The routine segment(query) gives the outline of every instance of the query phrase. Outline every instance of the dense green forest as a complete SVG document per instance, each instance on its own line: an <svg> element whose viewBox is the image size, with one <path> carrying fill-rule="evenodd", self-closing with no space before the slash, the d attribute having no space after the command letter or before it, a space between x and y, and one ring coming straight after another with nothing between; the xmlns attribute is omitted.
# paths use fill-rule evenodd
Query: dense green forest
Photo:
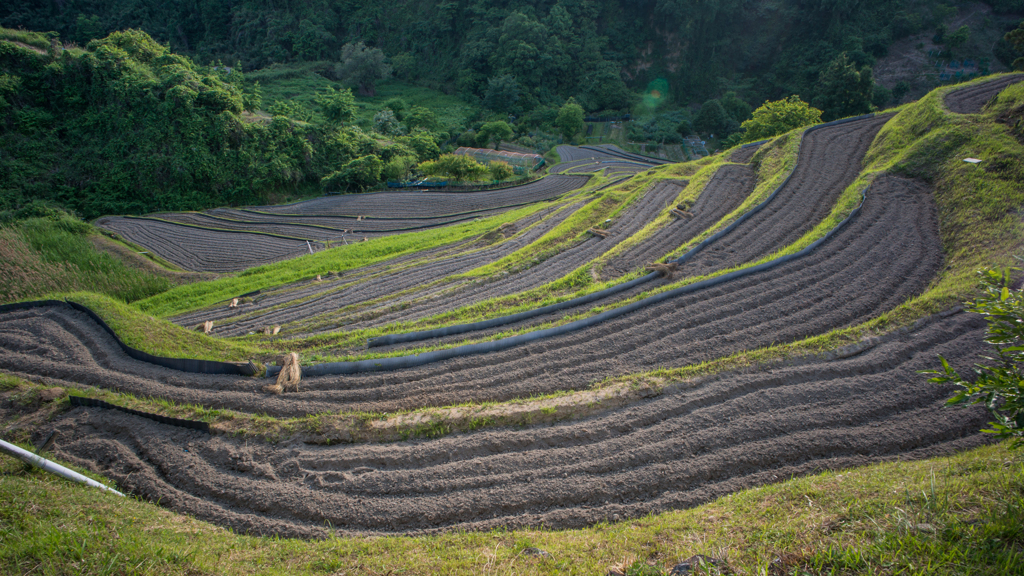
<svg viewBox="0 0 1024 576"><path fill-rule="evenodd" d="M65 0L58 2L8 0L0 6L0 214L0 220L46 213L46 204L70 209L85 217L276 201L323 191L355 191L415 175L417 165L459 145L488 146L504 139L543 153L558 142L582 138L580 131L563 123L567 111L613 118L633 114L623 137L636 142L679 143L687 135L715 136L716 146L727 147L743 139L741 125L762 102L796 96L820 110L825 121L898 104L912 87L904 81L883 86L872 71L900 41L917 43L917 53L939 62L978 59L964 78L1010 64L1024 54L1003 36L1024 15L1024 0L952 5L934 0L775 0L637 0L474 0L442 1L324 0L257 2L250 0ZM409 94L424 92L466 104L440 108ZM381 86L390 91L399 84L401 98L370 98Z"/></svg>
<svg viewBox="0 0 1024 576"><path fill-rule="evenodd" d="M116 32L83 48L67 49L41 35L6 31L8 40L0 40L0 215L17 218L49 214L48 204L68 208L87 218L106 214L199 209L217 205L269 202L302 192L319 192L323 178L342 188L358 189L378 182L388 162L404 158L417 162L438 156L437 141L448 137L420 130L384 140L345 123L353 117L353 98L349 90L326 89L315 97L318 110L316 122L299 121L283 116L254 116L250 111L260 106L259 95L247 89L240 71L197 66L188 58L173 53L141 31Z"/></svg>
<svg viewBox="0 0 1024 576"><path fill-rule="evenodd" d="M678 104L698 103L733 90L752 105L796 93L806 101L814 100L819 73L845 51L857 68L875 63L895 40L923 32L935 33L958 8L937 0L695 0L318 0L259 2L252 0L70 0L42 3L32 0L7 0L0 9L0 26L58 32L63 40L84 43L125 28L143 29L163 44L200 62L241 62L246 71L294 61L338 61L344 45L360 41L385 53L397 77L454 92L480 102L490 97L497 107L520 113L541 105L558 105L571 95L589 111L625 109L654 82L665 81L661 95ZM996 14L1024 14L1024 0L990 0Z"/></svg>

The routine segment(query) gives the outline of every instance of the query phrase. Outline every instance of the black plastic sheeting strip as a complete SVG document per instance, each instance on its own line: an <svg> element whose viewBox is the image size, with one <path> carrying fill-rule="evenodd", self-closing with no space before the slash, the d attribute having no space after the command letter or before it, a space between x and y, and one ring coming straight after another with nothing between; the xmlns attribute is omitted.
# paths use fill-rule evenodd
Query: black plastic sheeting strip
<svg viewBox="0 0 1024 576"><path fill-rule="evenodd" d="M744 149L755 146L758 146L765 143L769 141L771 139L765 139L763 140L757 141L744 144L739 147L742 149Z"/></svg>
<svg viewBox="0 0 1024 576"><path fill-rule="evenodd" d="M625 151L621 152L614 150L597 146L588 146L584 145L579 147L582 149L600 152L619 158L632 160L654 166L665 165L675 163L670 160L652 157Z"/></svg>
<svg viewBox="0 0 1024 576"><path fill-rule="evenodd" d="M579 306L614 295L657 278L661 274L654 272L634 280L577 298L531 310L472 323L461 324L428 330L381 336L367 340L367 347L371 348L424 340L488 329L525 320L560 310ZM782 183L761 203L742 215L724 229L701 242L673 262L681 265L708 246L721 238L768 205L786 185L797 168L795 167ZM819 128L874 116L870 114L814 126L805 130L804 135ZM766 140L749 144L745 146L762 145Z"/></svg>
<svg viewBox="0 0 1024 576"><path fill-rule="evenodd" d="M618 308L606 311L591 317L559 326L492 341L460 346L454 348L427 352L415 355L345 362L325 363L302 368L302 376L308 377L351 374L364 372L392 370L415 367L456 357L501 351L545 338L561 335L597 325L633 312L642 308L680 296L716 286L740 278L765 271L808 255L833 236L849 222L859 214L866 198L866 188L862 193L861 203L842 221L822 237L798 252L780 257L765 263L742 269L661 293ZM272 366L267 368L267 377L273 377L280 371L280 367Z"/></svg>
<svg viewBox="0 0 1024 576"><path fill-rule="evenodd" d="M424 217L393 217L367 216L361 221L376 220L430 220L475 214L483 212L501 210L525 206L542 202L550 202L586 187L592 177L584 174L566 175L567 176L586 178L588 180L576 188L571 189L549 198L519 203L443 215ZM269 212L246 208L240 208L239 211L261 215L294 218L322 218L326 217L335 218L357 219L358 215L344 215L323 213L319 214L302 214ZM388 192L363 194L362 196L366 196L378 194L388 194ZM540 182L543 178L530 182ZM508 187L511 189L516 187Z"/></svg>
<svg viewBox="0 0 1024 576"><path fill-rule="evenodd" d="M153 355L131 347L125 344L109 326L92 310L81 304L69 301L43 300L0 305L0 313L12 311L51 306L68 306L89 316L107 332L127 355L137 360L184 372L210 374L237 374L247 376L254 376L258 371L257 367L251 362L243 363L236 363L194 359L167 358Z"/></svg>
<svg viewBox="0 0 1024 576"><path fill-rule="evenodd" d="M72 406L92 407L116 410L137 416L153 420L160 423L175 426L196 430L210 434L211 432L208 422L190 420L175 418L140 411L108 403L102 400L79 396L71 395L69 399Z"/></svg>

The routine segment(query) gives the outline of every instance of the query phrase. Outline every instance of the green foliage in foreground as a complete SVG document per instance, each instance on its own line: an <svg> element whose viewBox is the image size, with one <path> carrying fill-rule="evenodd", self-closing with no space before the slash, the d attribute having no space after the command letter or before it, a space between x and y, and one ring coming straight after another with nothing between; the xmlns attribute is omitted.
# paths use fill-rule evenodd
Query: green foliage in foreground
<svg viewBox="0 0 1024 576"><path fill-rule="evenodd" d="M888 463L794 479L733 494L696 508L575 530L551 531L532 529L371 538L333 537L317 541L242 536L134 498L123 499L34 470L26 472L20 461L0 455L0 573L166 574L314 574L337 573L384 574L606 574L610 565L642 567L648 574L665 574L672 565L698 554L724 560L734 574L801 574L1012 575L1024 573L1024 461L1001 444L929 461ZM548 556L524 555L525 548L541 548Z"/></svg>
<svg viewBox="0 0 1024 576"><path fill-rule="evenodd" d="M983 294L965 307L967 311L982 314L987 320L986 342L995 348L995 358L985 357L991 364L980 364L975 368L976 376L973 382L967 381L940 356L943 371L927 371L939 375L929 381L941 384L953 383L961 388L949 401L949 405L984 404L997 420L990 422L992 429L984 430L1001 438L1014 438L1016 448L1024 444L1024 294L1019 290L1009 290L1010 271L979 271Z"/></svg>

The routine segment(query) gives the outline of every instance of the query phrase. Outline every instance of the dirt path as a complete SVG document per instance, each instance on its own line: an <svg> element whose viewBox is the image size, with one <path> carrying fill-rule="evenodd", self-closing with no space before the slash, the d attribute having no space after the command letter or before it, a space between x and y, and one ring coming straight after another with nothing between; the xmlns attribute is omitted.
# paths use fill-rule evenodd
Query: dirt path
<svg viewBox="0 0 1024 576"><path fill-rule="evenodd" d="M973 114L980 113L985 104L993 97L1009 85L1024 80L1024 75L1017 74L999 78L986 82L952 91L946 94L944 98L944 104L950 111L961 114Z"/></svg>
<svg viewBox="0 0 1024 576"><path fill-rule="evenodd" d="M570 528L697 505L734 491L828 469L840 469L879 461L926 458L978 446L987 441L977 431L986 420L984 408L958 409L943 406L951 390L928 383L917 371L934 367L939 353L964 370L982 349L983 323L976 315L958 314L851 358L772 367L761 372L714 377L639 404L580 421L518 430L498 429L431 440L390 444L310 446L299 443L271 445L184 430L109 410L76 408L47 427L58 431L57 456L116 480L120 488L176 510L245 533L322 538L328 524L342 533L405 533L523 527Z"/></svg>

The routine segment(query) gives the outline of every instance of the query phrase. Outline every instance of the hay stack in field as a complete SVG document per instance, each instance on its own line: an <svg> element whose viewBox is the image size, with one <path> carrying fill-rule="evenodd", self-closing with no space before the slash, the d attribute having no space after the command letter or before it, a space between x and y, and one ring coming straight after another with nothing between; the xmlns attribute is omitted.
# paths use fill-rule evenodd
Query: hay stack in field
<svg viewBox="0 0 1024 576"><path fill-rule="evenodd" d="M212 330L213 325L213 321L205 321L205 322L196 326L194 330L201 331L205 334L210 334Z"/></svg>
<svg viewBox="0 0 1024 576"><path fill-rule="evenodd" d="M298 387L301 376L301 368L299 362L299 357L297 353L290 353L278 359L278 364L282 366L274 385L263 386L263 391L275 394L280 394L284 392L298 392Z"/></svg>
<svg viewBox="0 0 1024 576"><path fill-rule="evenodd" d="M239 300L238 298L233 298L230 304L229 303L229 308L235 308L238 306Z"/></svg>
<svg viewBox="0 0 1024 576"><path fill-rule="evenodd" d="M674 262L668 263L656 263L647 264L646 271L651 272L657 272L664 276L668 276L674 273L678 270L678 263Z"/></svg>
<svg viewBox="0 0 1024 576"><path fill-rule="evenodd" d="M274 326L267 326L263 328L262 333L265 335L277 335L280 331L281 327L279 324Z"/></svg>

